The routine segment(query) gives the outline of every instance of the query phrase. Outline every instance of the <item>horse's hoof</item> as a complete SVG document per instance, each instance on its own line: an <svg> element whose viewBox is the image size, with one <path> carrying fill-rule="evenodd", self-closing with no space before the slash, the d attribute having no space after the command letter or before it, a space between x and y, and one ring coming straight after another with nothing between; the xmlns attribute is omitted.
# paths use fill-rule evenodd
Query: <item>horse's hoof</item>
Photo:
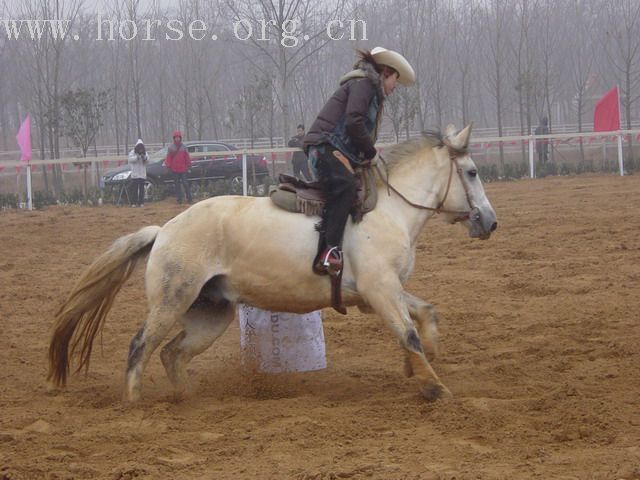
<svg viewBox="0 0 640 480"><path fill-rule="evenodd" d="M442 384L429 384L421 388L422 393L426 400L430 402L433 402L437 400L449 400L453 398L453 396L449 389Z"/></svg>
<svg viewBox="0 0 640 480"><path fill-rule="evenodd" d="M139 402L141 398L141 390L138 388L133 388L131 389L126 389L123 395L122 399L123 403L128 404L133 404Z"/></svg>
<svg viewBox="0 0 640 480"><path fill-rule="evenodd" d="M52 381L47 381L45 387L45 393L48 395L53 396L57 395L63 391L65 387L61 386L59 386L55 383Z"/></svg>

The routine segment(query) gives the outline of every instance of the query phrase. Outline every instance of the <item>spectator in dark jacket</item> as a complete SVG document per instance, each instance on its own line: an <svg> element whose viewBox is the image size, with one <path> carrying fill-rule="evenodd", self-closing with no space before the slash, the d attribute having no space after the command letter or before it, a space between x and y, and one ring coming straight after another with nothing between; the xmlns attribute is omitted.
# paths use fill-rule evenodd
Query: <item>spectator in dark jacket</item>
<svg viewBox="0 0 640 480"><path fill-rule="evenodd" d="M415 81L415 73L406 59L399 53L376 46L372 51L358 51L359 58L354 69L340 79L340 86L323 107L304 139L304 143L314 175L318 178L327 194L327 200L320 230L321 235L319 253L313 267L315 274L339 275L342 269L342 258L341 243L348 216L356 195L356 183L353 168L357 166L368 166L377 161L377 153L375 145L384 99L393 92L397 82L409 86Z"/></svg>
<svg viewBox="0 0 640 480"><path fill-rule="evenodd" d="M139 138L133 150L131 150L128 156L128 162L131 168L131 182L133 189L133 197L131 207L144 207L144 187L146 180L146 165L148 161L148 156L142 140Z"/></svg>
<svg viewBox="0 0 640 480"><path fill-rule="evenodd" d="M179 130L172 133L174 143L169 146L167 156L164 163L170 169L173 174L176 193L178 203L182 203L183 199L183 188L185 193L188 203L192 203L192 198L189 184L187 180L187 173L191 165L191 160L187 148L182 142L182 134Z"/></svg>
<svg viewBox="0 0 640 480"><path fill-rule="evenodd" d="M546 163L548 159L548 151L549 139L537 139L535 144L538 155L538 159L541 164ZM548 117L543 117L540 122L538 126L535 130L535 135L548 135L550 132L548 125Z"/></svg>
<svg viewBox="0 0 640 480"><path fill-rule="evenodd" d="M303 149L304 145L303 143L305 131L303 123L297 126L297 135L291 138L287 146L294 148L299 148L300 152L294 152L292 158L293 175L307 181L313 180L311 174L310 174L306 155Z"/></svg>

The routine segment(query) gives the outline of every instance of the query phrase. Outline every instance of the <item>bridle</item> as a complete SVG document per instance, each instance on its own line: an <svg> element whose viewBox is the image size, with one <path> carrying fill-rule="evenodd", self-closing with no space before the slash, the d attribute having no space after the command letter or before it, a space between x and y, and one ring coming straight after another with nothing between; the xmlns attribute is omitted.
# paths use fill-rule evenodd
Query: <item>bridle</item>
<svg viewBox="0 0 640 480"><path fill-rule="evenodd" d="M446 190L442 199L436 207L431 207L414 203L389 183L388 164L380 154L379 157L385 169L386 178L377 164L375 167L378 174L386 186L388 191L392 191L402 199L406 203L415 208L435 212L436 214L443 213L455 215L453 223L468 220L471 213L475 208L470 194L469 187L465 181L463 171L459 164L457 157L460 150L452 145L446 138L441 141L447 147L451 161ZM454 165L464 190L469 207L469 211L459 211L442 209L449 193L453 175Z"/></svg>

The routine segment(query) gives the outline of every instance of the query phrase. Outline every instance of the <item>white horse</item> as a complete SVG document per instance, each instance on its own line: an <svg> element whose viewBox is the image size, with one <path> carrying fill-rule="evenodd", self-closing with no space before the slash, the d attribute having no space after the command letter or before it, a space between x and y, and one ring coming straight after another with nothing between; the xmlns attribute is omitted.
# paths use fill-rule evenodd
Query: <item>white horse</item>
<svg viewBox="0 0 640 480"><path fill-rule="evenodd" d="M78 370L88 367L94 338L101 328L116 295L140 259L150 251L145 278L149 312L146 320L131 342L126 373L125 400L134 401L140 398L143 372L152 354L177 322L181 322L183 330L163 347L160 357L177 394L185 393L188 385L186 366L193 357L203 352L223 333L234 318L235 307L238 301L268 310L303 313L331 306L330 278L314 274L311 267L316 251L318 233L313 228L319 219L280 210L267 198L223 196L200 201L162 226L149 226L120 238L85 271L58 312L49 350L49 377L52 387L65 386L73 353L79 356ZM445 135L433 134L393 146L386 154L386 165L380 165L379 198L377 207L358 224L348 221L343 244L345 263L342 282L344 304L375 312L383 318L397 337L406 354L405 372L417 378L422 393L429 401L452 395L441 382L427 360L436 354L437 321L432 306L406 292L403 286L412 271L418 237L426 221L438 211L447 222L463 221L472 237L487 239L497 226L496 216L486 196L475 165L467 151L471 125L458 133L449 125Z"/></svg>

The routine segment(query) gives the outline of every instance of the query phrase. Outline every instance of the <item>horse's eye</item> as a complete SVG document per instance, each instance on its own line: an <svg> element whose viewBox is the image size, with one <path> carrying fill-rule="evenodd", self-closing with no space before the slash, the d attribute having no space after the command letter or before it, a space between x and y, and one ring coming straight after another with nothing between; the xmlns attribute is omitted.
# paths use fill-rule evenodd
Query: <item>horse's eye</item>
<svg viewBox="0 0 640 480"><path fill-rule="evenodd" d="M468 173L471 177L475 178L477 175L477 170L473 169L468 172Z"/></svg>

